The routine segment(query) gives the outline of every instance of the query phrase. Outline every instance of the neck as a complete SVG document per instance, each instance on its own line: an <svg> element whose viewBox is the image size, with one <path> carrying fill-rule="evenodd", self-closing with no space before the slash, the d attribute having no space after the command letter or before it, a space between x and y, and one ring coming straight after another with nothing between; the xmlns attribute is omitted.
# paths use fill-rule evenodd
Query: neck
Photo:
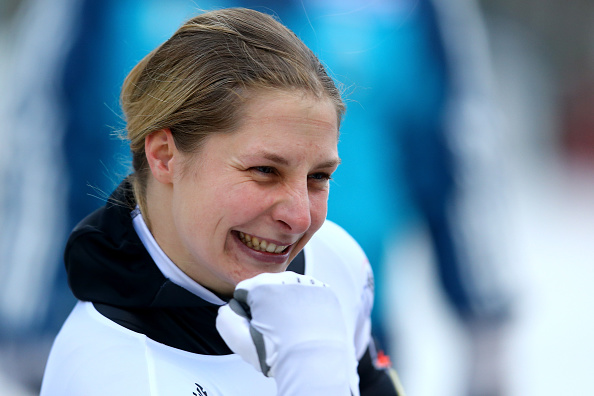
<svg viewBox="0 0 594 396"><path fill-rule="evenodd" d="M146 197L144 201L145 207L141 209L146 225L155 239L164 251L171 257L168 251L171 244L169 240L174 230L172 221L171 202L172 186L160 183L151 178L147 182Z"/></svg>

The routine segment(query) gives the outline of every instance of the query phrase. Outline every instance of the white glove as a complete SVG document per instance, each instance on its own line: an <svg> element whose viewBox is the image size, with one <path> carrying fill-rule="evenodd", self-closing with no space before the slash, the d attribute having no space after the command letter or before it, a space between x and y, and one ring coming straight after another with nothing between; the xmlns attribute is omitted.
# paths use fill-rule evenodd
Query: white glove
<svg viewBox="0 0 594 396"><path fill-rule="evenodd" d="M312 396L340 396L359 395L356 357L347 333L339 302L329 286L311 277L290 272L277 273L266 273L238 283L231 302L219 309L216 326L219 332L230 348L257 369L277 381L278 395L287 396L307 395Z"/></svg>

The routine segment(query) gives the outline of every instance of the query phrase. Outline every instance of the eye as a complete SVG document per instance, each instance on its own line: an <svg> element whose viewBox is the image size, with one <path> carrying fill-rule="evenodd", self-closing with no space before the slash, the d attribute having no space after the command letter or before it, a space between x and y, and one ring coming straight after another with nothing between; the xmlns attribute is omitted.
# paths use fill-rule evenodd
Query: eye
<svg viewBox="0 0 594 396"><path fill-rule="evenodd" d="M250 168L250 169L258 173L263 174L274 174L276 173L276 169L274 167L266 166L257 166Z"/></svg>
<svg viewBox="0 0 594 396"><path fill-rule="evenodd" d="M315 181L319 181L321 182L328 181L332 178L331 175L331 174L323 172L317 172L319 173L315 173L308 176L311 179Z"/></svg>

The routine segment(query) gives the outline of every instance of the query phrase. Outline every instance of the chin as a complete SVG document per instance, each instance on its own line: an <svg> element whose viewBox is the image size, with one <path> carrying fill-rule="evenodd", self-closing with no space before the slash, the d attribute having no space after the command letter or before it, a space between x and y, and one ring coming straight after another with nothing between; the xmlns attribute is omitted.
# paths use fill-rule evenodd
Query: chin
<svg viewBox="0 0 594 396"><path fill-rule="evenodd" d="M260 268L248 270L244 269L238 273L233 277L235 286L240 282L244 280L252 278L263 273L279 273L284 272L287 268L289 264L283 264L282 266L276 265L269 265L264 268Z"/></svg>

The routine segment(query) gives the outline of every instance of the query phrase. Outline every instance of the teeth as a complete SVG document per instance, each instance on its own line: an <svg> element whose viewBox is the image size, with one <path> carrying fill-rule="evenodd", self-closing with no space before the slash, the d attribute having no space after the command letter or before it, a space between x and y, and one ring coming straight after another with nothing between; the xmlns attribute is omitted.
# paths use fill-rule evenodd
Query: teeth
<svg viewBox="0 0 594 396"><path fill-rule="evenodd" d="M239 231L239 236L241 241L247 246L255 250L265 252L278 254L283 252L289 245L277 245L262 239L262 240L245 233Z"/></svg>

